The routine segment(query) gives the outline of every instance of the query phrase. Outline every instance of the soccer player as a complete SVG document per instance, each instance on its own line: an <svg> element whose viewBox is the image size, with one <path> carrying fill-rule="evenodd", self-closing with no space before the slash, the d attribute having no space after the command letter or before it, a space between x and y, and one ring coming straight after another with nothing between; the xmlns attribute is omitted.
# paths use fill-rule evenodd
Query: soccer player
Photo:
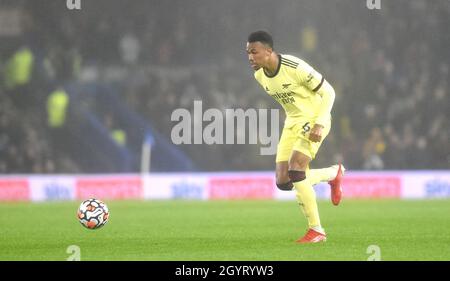
<svg viewBox="0 0 450 281"><path fill-rule="evenodd" d="M295 188L297 200L308 222L309 229L304 236L295 242L302 243L314 243L326 240L326 234L321 224L313 185L323 181L329 182L331 189L331 198L334 205L338 205L342 196L341 181L345 168L340 164L321 169L309 169L309 163L316 155L320 146L330 130L331 124L331 111L335 97L334 90L324 77L304 61L294 56L275 53L273 46L273 40L270 34L264 31L257 31L249 34L246 48L250 65L255 70L254 77L269 95L282 105L286 113L286 118L280 140L277 148L276 163L276 184L279 189L288 191Z"/></svg>

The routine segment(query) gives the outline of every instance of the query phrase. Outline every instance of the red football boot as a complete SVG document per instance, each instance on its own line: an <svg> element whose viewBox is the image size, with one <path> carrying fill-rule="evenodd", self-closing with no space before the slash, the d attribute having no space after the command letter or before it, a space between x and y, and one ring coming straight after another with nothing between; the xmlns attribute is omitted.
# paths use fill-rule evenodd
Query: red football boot
<svg viewBox="0 0 450 281"><path fill-rule="evenodd" d="M296 241L298 243L304 244L309 243L316 243L324 241L325 243L326 239L326 234L321 233L310 228L304 236Z"/></svg>
<svg viewBox="0 0 450 281"><path fill-rule="evenodd" d="M327 182L330 184L331 190L331 199L333 204L337 206L340 202L342 197L342 190L341 183L344 173L345 169L342 164L339 164L338 171L336 176L334 180Z"/></svg>

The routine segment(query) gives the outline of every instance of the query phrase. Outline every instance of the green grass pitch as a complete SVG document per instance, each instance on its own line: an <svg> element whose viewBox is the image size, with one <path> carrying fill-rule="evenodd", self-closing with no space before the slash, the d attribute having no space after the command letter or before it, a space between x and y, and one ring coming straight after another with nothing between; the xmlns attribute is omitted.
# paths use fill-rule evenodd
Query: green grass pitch
<svg viewBox="0 0 450 281"><path fill-rule="evenodd" d="M111 214L110 220L102 229L90 230L83 228L76 218L76 212L79 202L21 203L0 203L0 260L66 260L70 255L66 251L70 245L80 246L81 260L131 260L224 261L244 260L251 261L321 260L366 260L373 254L368 247L374 245L379 247L381 260L450 260L450 200L399 201L395 200L345 200L337 208L329 202L319 201L319 207L322 223L327 232L328 242L311 245L300 245L293 242L306 231L306 221L295 201L107 201Z"/></svg>

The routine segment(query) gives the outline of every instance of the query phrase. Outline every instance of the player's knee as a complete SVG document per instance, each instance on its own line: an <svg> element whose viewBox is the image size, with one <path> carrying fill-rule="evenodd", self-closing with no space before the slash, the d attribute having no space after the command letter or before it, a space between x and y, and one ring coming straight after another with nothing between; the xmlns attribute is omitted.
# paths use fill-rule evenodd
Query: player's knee
<svg viewBox="0 0 450 281"><path fill-rule="evenodd" d="M289 191L293 189L293 185L291 181L288 181L288 182L281 184L278 183L276 184L278 188L279 189L283 191Z"/></svg>
<svg viewBox="0 0 450 281"><path fill-rule="evenodd" d="M276 174L276 183L286 183L290 181L290 179L288 173L288 167L287 165L284 167L278 167L277 165Z"/></svg>
<svg viewBox="0 0 450 281"><path fill-rule="evenodd" d="M305 171L289 170L288 173L290 180L295 183L295 182L299 182L304 180L305 178L306 180L306 175Z"/></svg>
<svg viewBox="0 0 450 281"><path fill-rule="evenodd" d="M276 178L276 182L279 183L285 183L290 181L289 174L288 176L288 171L285 172L281 173L278 173L277 171Z"/></svg>

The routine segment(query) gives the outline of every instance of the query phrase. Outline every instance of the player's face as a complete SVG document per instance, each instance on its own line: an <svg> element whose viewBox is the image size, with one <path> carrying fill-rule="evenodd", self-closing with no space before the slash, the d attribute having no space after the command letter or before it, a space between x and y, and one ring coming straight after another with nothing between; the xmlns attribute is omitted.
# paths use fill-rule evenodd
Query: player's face
<svg viewBox="0 0 450 281"><path fill-rule="evenodd" d="M262 67L266 66L271 54L272 50L272 49L267 47L263 44L260 42L250 42L252 43L247 43L246 52L247 50L248 58L249 62L251 66L255 71Z"/></svg>

